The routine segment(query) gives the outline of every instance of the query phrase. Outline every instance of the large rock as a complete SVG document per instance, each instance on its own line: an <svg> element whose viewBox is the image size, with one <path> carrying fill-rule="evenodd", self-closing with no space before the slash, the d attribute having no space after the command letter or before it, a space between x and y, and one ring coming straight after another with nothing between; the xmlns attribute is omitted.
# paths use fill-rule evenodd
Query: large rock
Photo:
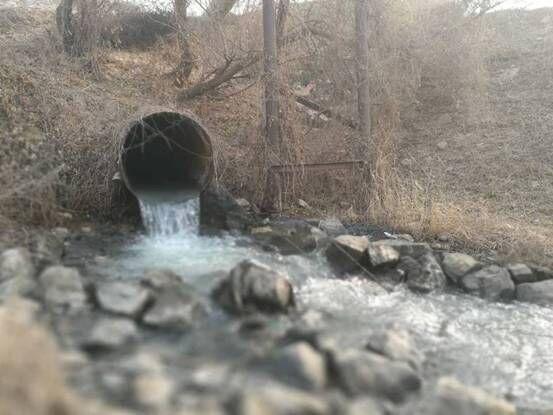
<svg viewBox="0 0 553 415"><path fill-rule="evenodd" d="M154 294L154 305L147 311L143 317L143 322L148 325L159 328L180 329L187 329L194 326L200 318L206 315L205 309L198 296L193 291L191 287L187 289L183 286L177 286L173 288L165 288Z"/></svg>
<svg viewBox="0 0 553 415"><path fill-rule="evenodd" d="M335 356L338 373L339 384L349 396L373 395L384 398L396 403L401 403L410 395L421 388L421 379L407 363L393 361L383 356L366 351L349 350L351 351L341 352Z"/></svg>
<svg viewBox="0 0 553 415"><path fill-rule="evenodd" d="M268 363L268 369L271 374L284 384L306 390L320 390L325 387L327 382L326 363L325 358L309 344L305 342L299 342L290 345L279 351Z"/></svg>
<svg viewBox="0 0 553 415"><path fill-rule="evenodd" d="M392 360L406 362L417 371L421 368L423 360L423 355L417 348L413 339L409 332L403 329L396 328L393 328L373 334L370 338L367 345L367 349L385 356Z"/></svg>
<svg viewBox="0 0 553 415"><path fill-rule="evenodd" d="M27 296L32 294L36 291L37 283L35 279L35 269L29 251L25 248L15 248L4 251L0 256L0 299L13 295Z"/></svg>
<svg viewBox="0 0 553 415"><path fill-rule="evenodd" d="M409 289L416 292L427 293L444 288L447 282L445 274L444 274L440 265L433 254L424 254L419 258L420 268L410 270L407 274L407 285Z"/></svg>
<svg viewBox="0 0 553 415"><path fill-rule="evenodd" d="M460 285L466 292L480 296L480 297L492 300L503 300L505 301L514 299L515 289L515 285L508 271L504 268L494 265L482 269L468 274L461 278Z"/></svg>
<svg viewBox="0 0 553 415"><path fill-rule="evenodd" d="M333 239L326 251L326 256L330 264L337 272L344 273L350 272L360 268L366 261L367 249L369 245L369 240L367 237L363 236L342 235Z"/></svg>
<svg viewBox="0 0 553 415"><path fill-rule="evenodd" d="M251 236L259 243L270 250L276 249L279 252L284 255L303 254L311 252L317 248L317 243L320 238L316 231L322 232L305 222L297 220L285 220L287 221L274 222L265 226L257 227L251 229Z"/></svg>
<svg viewBox="0 0 553 415"><path fill-rule="evenodd" d="M317 396L283 386L271 385L265 385L250 389L246 389L232 397L227 406L229 415L326 415L331 413L331 405L327 402Z"/></svg>
<svg viewBox="0 0 553 415"><path fill-rule="evenodd" d="M98 305L104 310L116 314L127 316L133 318L139 318L151 300L151 294L149 290L135 283L129 282L111 281L113 282L105 282L97 284L95 294Z"/></svg>
<svg viewBox="0 0 553 415"><path fill-rule="evenodd" d="M392 246L386 244L378 243L369 243L367 250L367 255L369 263L372 267L387 266L392 266L398 263L400 256L399 252Z"/></svg>
<svg viewBox="0 0 553 415"><path fill-rule="evenodd" d="M318 227L323 231L330 237L334 237L348 233L346 229L340 220L336 218L328 218L320 221Z"/></svg>
<svg viewBox="0 0 553 415"><path fill-rule="evenodd" d="M443 270L449 279L456 284L458 284L461 278L469 273L482 268L482 264L471 256L461 253L446 253L443 257L442 266Z"/></svg>
<svg viewBox="0 0 553 415"><path fill-rule="evenodd" d="M438 382L435 396L430 409L427 413L431 415L514 415L518 412L514 405L502 399L497 398L480 389L463 385L455 379L451 378L441 378Z"/></svg>
<svg viewBox="0 0 553 415"><path fill-rule="evenodd" d="M535 281L537 282L542 281L549 280L553 279L553 272L551 269L541 266L531 266L532 271L535 277Z"/></svg>
<svg viewBox="0 0 553 415"><path fill-rule="evenodd" d="M510 264L506 266L515 284L519 284L537 282L539 278L534 273L531 268L524 264L517 263L519 264Z"/></svg>
<svg viewBox="0 0 553 415"><path fill-rule="evenodd" d="M432 253L432 249L428 244L424 243L414 243L407 240L399 239L390 239L388 240L381 240L373 243L376 244L392 247L399 253L401 257L405 256L409 256L414 258L418 258L423 255Z"/></svg>
<svg viewBox="0 0 553 415"><path fill-rule="evenodd" d="M525 302L533 303L543 305L553 305L553 280L547 280L539 282L531 283L525 283L521 284L516 287L516 299L520 301Z"/></svg>
<svg viewBox="0 0 553 415"><path fill-rule="evenodd" d="M39 277L39 281L44 301L49 308L57 310L66 310L69 312L77 312L86 307L87 297L81 276L77 269L60 266L52 266L44 270Z"/></svg>
<svg viewBox="0 0 553 415"><path fill-rule="evenodd" d="M203 191L200 196L200 233L208 235L217 235L227 232L246 232L251 225L253 221L251 216L222 186L212 185Z"/></svg>
<svg viewBox="0 0 553 415"><path fill-rule="evenodd" d="M136 338L138 334L138 330L134 321L122 318L106 318L97 322L92 329L89 335L82 342L82 347L88 350L114 349L123 346Z"/></svg>
<svg viewBox="0 0 553 415"><path fill-rule="evenodd" d="M239 314L254 312L285 313L295 305L294 290L287 277L255 261L245 260L239 264L230 272L229 276L221 281L212 292L213 299L229 312Z"/></svg>

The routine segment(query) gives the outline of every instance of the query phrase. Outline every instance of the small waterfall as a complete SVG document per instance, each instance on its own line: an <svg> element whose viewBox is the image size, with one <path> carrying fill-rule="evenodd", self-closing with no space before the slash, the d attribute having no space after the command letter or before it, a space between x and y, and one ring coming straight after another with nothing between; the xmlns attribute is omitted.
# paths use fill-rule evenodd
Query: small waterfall
<svg viewBox="0 0 553 415"><path fill-rule="evenodd" d="M177 234L183 234L194 235L198 233L199 221L199 198L197 194L192 195L186 194L181 197L173 197L169 198L159 194L149 194L145 195L140 195L139 201L142 219L147 232L151 236L157 237L162 236L169 236Z"/></svg>

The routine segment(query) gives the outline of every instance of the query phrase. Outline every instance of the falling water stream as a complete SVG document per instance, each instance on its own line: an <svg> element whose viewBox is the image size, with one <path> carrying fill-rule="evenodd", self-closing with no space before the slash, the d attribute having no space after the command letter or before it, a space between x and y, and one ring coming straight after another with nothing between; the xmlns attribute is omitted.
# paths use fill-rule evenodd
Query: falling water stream
<svg viewBox="0 0 553 415"><path fill-rule="evenodd" d="M235 237L206 237L198 235L198 198L189 196L165 199L159 195L149 195L141 200L142 215L148 233L124 245L115 254L108 273L125 278L141 275L148 268L168 268L178 273L185 281L194 285L202 293L207 294L214 283L214 271L227 271L245 258L255 259L289 275L296 289L299 308L317 313L323 317L321 329L335 337L346 346L362 347L373 330L393 325L411 330L425 356L425 378L431 381L439 376L452 375L469 385L481 387L496 395L508 397L521 407L538 409L553 407L553 308L517 303L509 304L493 303L460 293L438 293L423 295L413 293L403 287L398 287L391 292L374 292L374 285L361 279L339 279L334 276L321 253L287 256L265 252Z"/></svg>

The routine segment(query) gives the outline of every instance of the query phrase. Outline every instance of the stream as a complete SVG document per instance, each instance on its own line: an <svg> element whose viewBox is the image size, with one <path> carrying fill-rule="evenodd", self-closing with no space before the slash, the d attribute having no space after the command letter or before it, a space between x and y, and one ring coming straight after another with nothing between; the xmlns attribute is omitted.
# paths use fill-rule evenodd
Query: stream
<svg viewBox="0 0 553 415"><path fill-rule="evenodd" d="M115 278L139 277L146 270L154 268L170 268L207 297L221 271L227 272L243 259L254 259L288 275L295 289L299 308L317 316L313 324L345 346L363 347L373 330L393 326L408 329L414 336L418 346L425 356L423 371L425 383L430 384L440 376L453 375L466 384L480 387L496 395L512 400L518 407L536 409L549 407L553 401L553 309L534 305L517 303L508 304L494 303L460 293L450 292L422 295L413 293L403 286L399 286L390 291L375 290L374 283L358 278L340 280L334 276L323 255L316 253L306 255L286 256L265 252L239 238L229 237L203 237L198 234L198 199L189 197L157 204L146 198L142 198L142 215L148 234L135 236L117 246L106 262L96 266L96 272ZM223 331L227 320L221 317L222 312L214 307L210 311L215 329ZM201 330L194 335L202 336Z"/></svg>

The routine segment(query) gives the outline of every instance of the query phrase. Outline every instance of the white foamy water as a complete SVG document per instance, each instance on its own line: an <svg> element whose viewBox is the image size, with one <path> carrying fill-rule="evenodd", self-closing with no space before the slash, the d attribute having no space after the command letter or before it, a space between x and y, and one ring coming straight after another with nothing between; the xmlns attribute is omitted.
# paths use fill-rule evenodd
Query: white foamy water
<svg viewBox="0 0 553 415"><path fill-rule="evenodd" d="M142 214L152 222L147 225L150 235L140 236L119 248L105 273L120 278L140 277L145 270L155 268L167 268L173 270L207 297L218 276L215 271L227 272L243 259L254 259L287 274L294 285L300 309L322 312L321 330L330 334L346 347L363 347L373 330L394 325L410 330L414 335L420 348L425 353L424 378L428 388L440 376L453 376L470 385L481 387L498 396L507 396L523 408L542 409L553 407L553 308L518 303L508 304L494 303L459 293L438 293L423 295L413 293L399 285L394 291L375 293L374 284L361 278L341 279L335 277L321 253L299 256L283 256L262 251L246 240L232 237L214 238L200 236L197 232L198 201L170 203L165 206L150 206ZM411 408L409 413L419 413Z"/></svg>

